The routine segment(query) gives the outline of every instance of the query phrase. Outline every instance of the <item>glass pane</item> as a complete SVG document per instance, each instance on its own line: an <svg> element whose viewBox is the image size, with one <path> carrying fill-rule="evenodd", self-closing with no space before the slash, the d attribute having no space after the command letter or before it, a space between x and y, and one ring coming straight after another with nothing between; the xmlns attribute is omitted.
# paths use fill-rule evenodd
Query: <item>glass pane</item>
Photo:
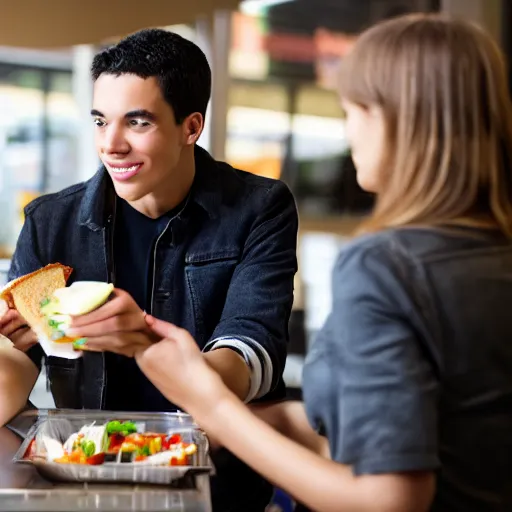
<svg viewBox="0 0 512 512"><path fill-rule="evenodd" d="M55 192L75 183L78 150L77 145L78 119L78 113L72 92L72 74L64 72L59 73L55 72L50 75L50 88L47 99L47 128L48 132L47 151L47 173L45 185L45 192Z"/></svg>
<svg viewBox="0 0 512 512"><path fill-rule="evenodd" d="M0 224L0 246L3 252L9 253L13 246L22 223L22 208L28 196L35 196L41 191L43 162L43 131L44 95L41 88L42 82L42 72L35 70L0 66L0 215L5 221Z"/></svg>
<svg viewBox="0 0 512 512"><path fill-rule="evenodd" d="M372 198L357 186L354 166L347 148L343 118L336 90L339 65L351 49L360 31L380 19L407 12L437 10L440 2L433 0L413 0L398 3L363 0L356 2L336 2L332 0L295 0L287 1L241 3L241 11L233 15L229 67L231 79L230 102L231 110L237 109L238 115L231 112L228 118L227 159L237 156L236 163L259 162L264 154L275 161L281 157L279 176L289 184L297 198L303 226L312 221L364 214L372 207ZM284 117L288 113L289 133L282 131L276 123L273 111L280 111ZM244 120L243 146L240 128L233 125L242 116ZM238 111L239 107L250 107L251 110ZM258 120L254 117L259 108ZM250 158L250 151L256 153Z"/></svg>
<svg viewBox="0 0 512 512"><path fill-rule="evenodd" d="M231 107L228 113L228 138L226 148L226 158L235 167L263 176L277 179L281 177L282 165L286 150L286 142L290 129L290 117L289 113L246 107Z"/></svg>

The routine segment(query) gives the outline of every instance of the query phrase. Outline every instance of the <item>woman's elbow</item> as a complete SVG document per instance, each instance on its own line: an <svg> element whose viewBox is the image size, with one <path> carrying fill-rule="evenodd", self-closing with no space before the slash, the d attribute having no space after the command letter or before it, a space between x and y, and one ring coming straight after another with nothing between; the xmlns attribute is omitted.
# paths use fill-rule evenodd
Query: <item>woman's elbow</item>
<svg viewBox="0 0 512 512"><path fill-rule="evenodd" d="M433 473L427 472L390 475L384 475L380 477L368 477L375 479L366 490L365 494L369 499L364 510L368 512L427 512L431 506L435 492L435 477ZM371 489L373 483L375 483L375 487Z"/></svg>

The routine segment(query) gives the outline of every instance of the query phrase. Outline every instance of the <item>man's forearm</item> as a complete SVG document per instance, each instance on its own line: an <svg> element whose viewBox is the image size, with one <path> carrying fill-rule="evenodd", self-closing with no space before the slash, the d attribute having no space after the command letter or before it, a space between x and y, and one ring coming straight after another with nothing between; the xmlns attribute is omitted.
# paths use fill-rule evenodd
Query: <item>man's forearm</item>
<svg viewBox="0 0 512 512"><path fill-rule="evenodd" d="M241 400L245 400L249 392L250 386L250 371L248 366L244 359L236 352L228 348L219 348L203 354L205 359L211 368L215 370L221 377L227 387Z"/></svg>
<svg viewBox="0 0 512 512"><path fill-rule="evenodd" d="M0 426L2 426L16 415L25 405L38 376L38 371L36 367L26 354L14 348L0 349Z"/></svg>

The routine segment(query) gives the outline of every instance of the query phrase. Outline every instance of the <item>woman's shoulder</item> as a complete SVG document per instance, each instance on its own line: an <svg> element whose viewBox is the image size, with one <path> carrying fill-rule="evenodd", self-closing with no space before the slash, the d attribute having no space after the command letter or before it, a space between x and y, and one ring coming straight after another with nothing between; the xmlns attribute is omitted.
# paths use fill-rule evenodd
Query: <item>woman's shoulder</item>
<svg viewBox="0 0 512 512"><path fill-rule="evenodd" d="M400 259L418 263L444 254L482 248L504 243L502 237L496 236L488 230L466 228L446 227L397 227L369 234L362 235L355 238L342 247L339 258L338 263L352 259L370 259L374 258L389 259L395 262Z"/></svg>
<svg viewBox="0 0 512 512"><path fill-rule="evenodd" d="M385 259L389 257L394 250L393 246L395 242L394 237L395 230L386 230L379 232L361 235L350 240L343 245L340 250L335 268L336 269L342 268L347 265L352 265L362 261L376 259Z"/></svg>

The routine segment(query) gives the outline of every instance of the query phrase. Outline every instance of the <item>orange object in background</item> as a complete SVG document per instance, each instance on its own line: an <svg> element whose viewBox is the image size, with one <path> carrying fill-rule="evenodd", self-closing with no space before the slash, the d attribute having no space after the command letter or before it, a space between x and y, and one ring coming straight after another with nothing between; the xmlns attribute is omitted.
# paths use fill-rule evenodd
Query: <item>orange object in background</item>
<svg viewBox="0 0 512 512"><path fill-rule="evenodd" d="M17 202L19 210L20 220L22 222L24 222L24 208L32 201L42 194L31 191L24 191L22 190L17 192Z"/></svg>
<svg viewBox="0 0 512 512"><path fill-rule="evenodd" d="M235 159L231 159L229 163L234 167L257 175L269 178L279 179L281 175L282 160L270 157L260 157L262 158L240 159L242 158Z"/></svg>

